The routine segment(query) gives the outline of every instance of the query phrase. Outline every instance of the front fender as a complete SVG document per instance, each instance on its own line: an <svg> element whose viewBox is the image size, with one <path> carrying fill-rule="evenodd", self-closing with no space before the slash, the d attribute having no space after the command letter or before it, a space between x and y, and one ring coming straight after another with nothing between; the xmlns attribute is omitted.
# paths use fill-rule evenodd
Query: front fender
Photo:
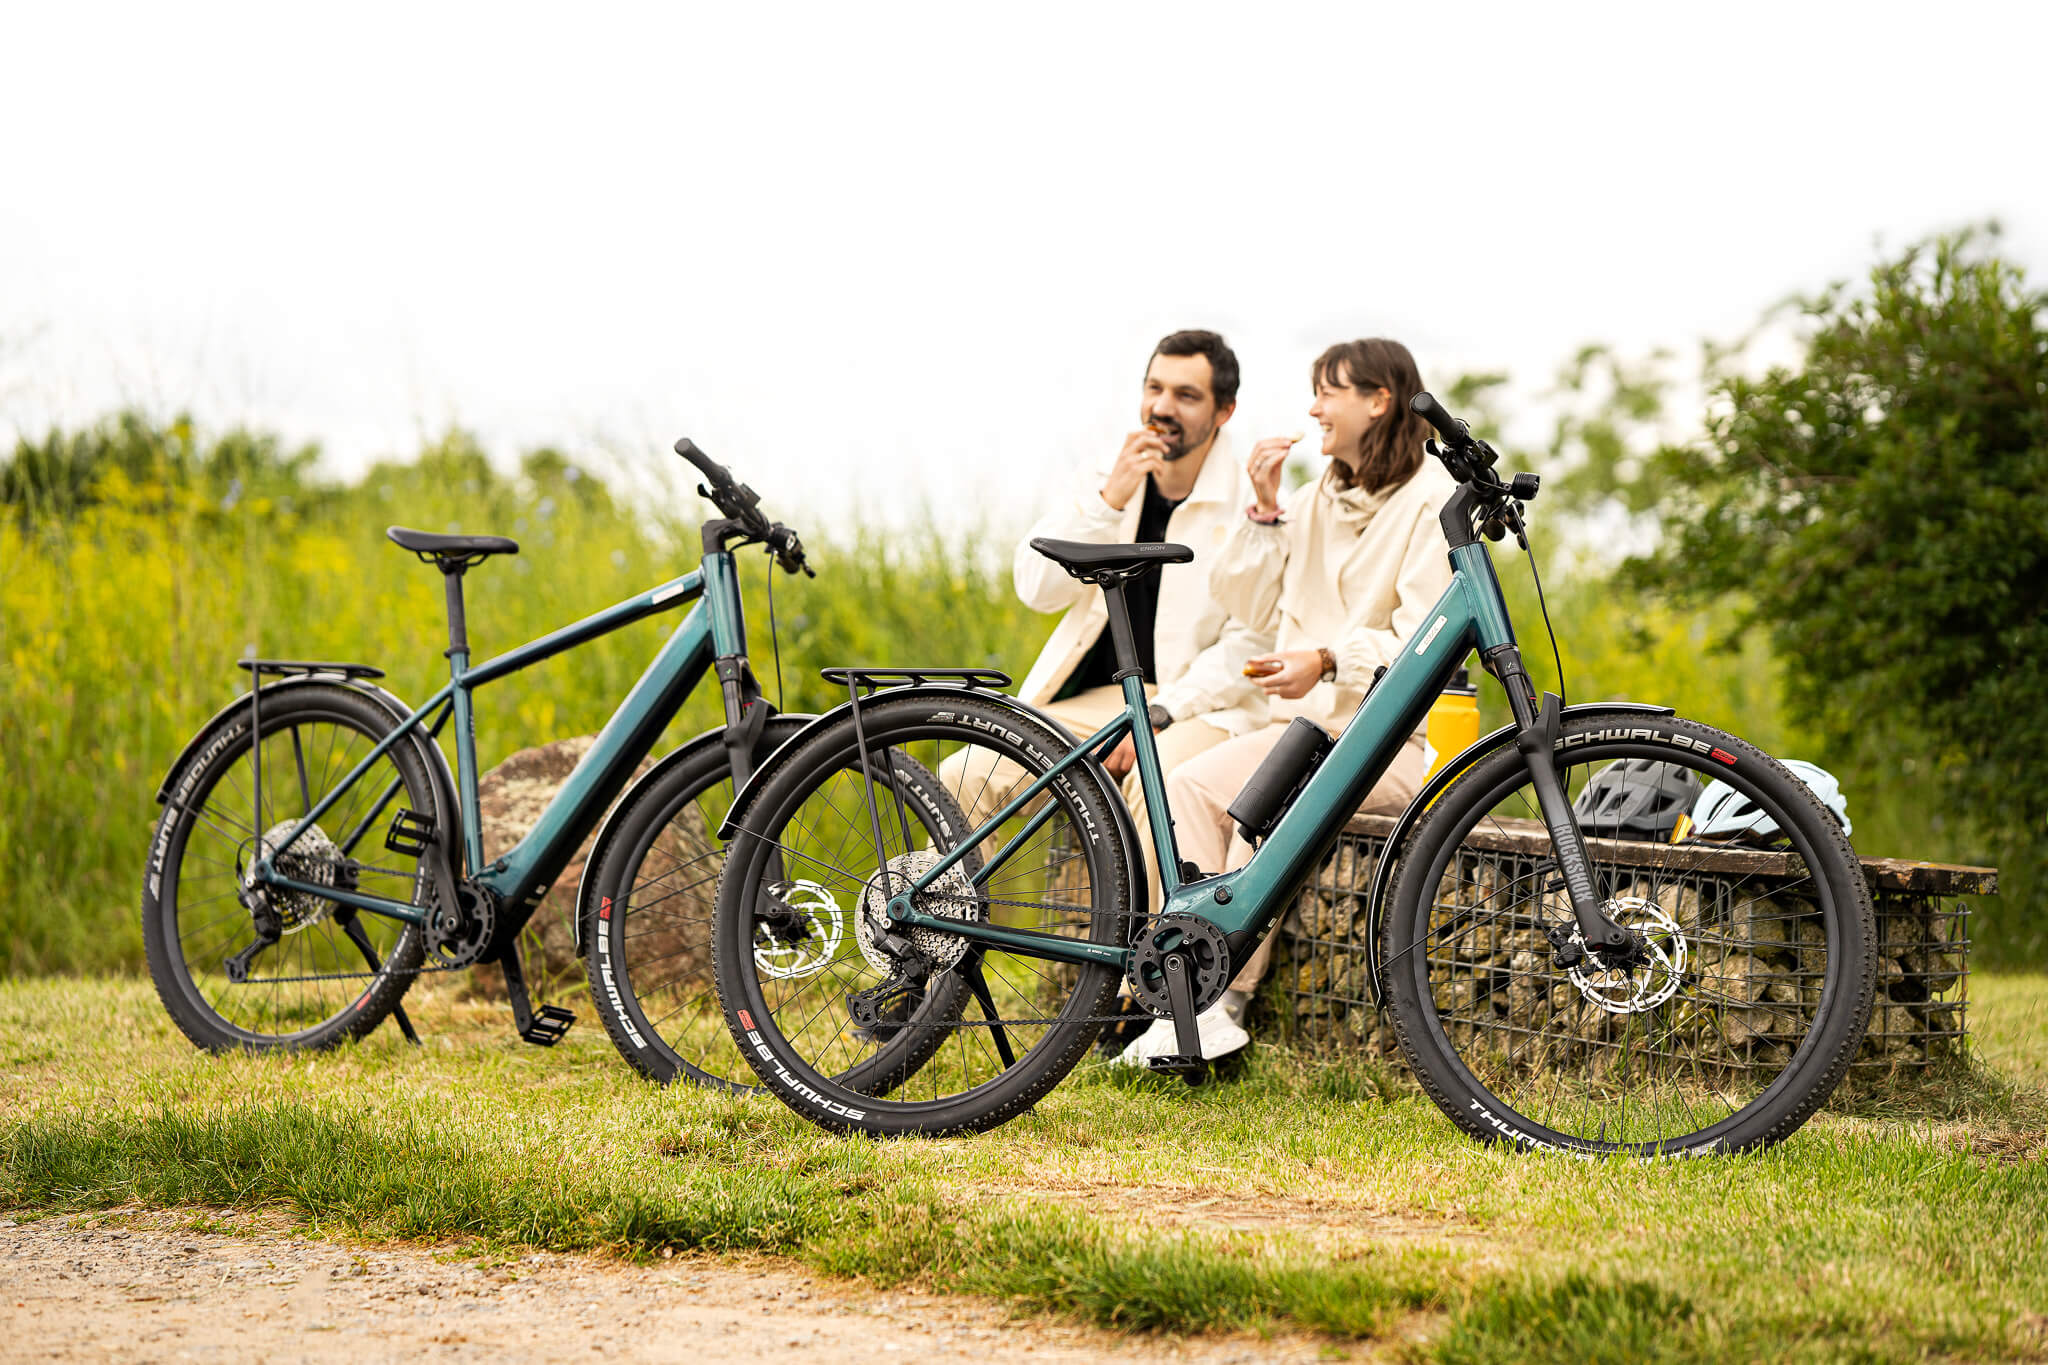
<svg viewBox="0 0 2048 1365"><path fill-rule="evenodd" d="M1094 782L1106 799L1128 854L1134 906L1150 907L1150 886L1137 830L1120 792L1097 764L1082 762L1069 771L1085 774L1085 780ZM980 700L1006 708L1049 728L1071 749L1081 741L1059 721L1005 693L940 684L921 684L880 690L860 702L863 706L908 695L955 697L968 693ZM853 704L850 700L815 718L784 742L757 768L739 794L717 833L721 840L729 842L765 784L763 779L781 756L808 737L850 715Z"/></svg>
<svg viewBox="0 0 2048 1365"><path fill-rule="evenodd" d="M600 824L583 867L572 922L576 954L580 957L587 952L586 922L594 920L596 891L592 876L616 836L618 820L641 789L663 777L675 767L698 759L708 750L723 752L724 726L697 734L655 764L646 774L634 781L612 806ZM814 717L798 714L776 714L769 717L763 726L762 744L778 750L783 742L809 726Z"/></svg>
<svg viewBox="0 0 2048 1365"><path fill-rule="evenodd" d="M1397 863L1399 850L1410 829L1446 789L1475 764L1497 750L1513 742L1518 730L1512 723L1486 735L1445 764L1421 788L1393 826L1371 882L1367 902L1368 913L1366 943L1369 991L1374 1006L1380 1005L1380 937L1386 898ZM1601 711L1628 711L1651 715L1674 715L1674 708L1631 702L1598 702L1564 707L1561 714L1566 719L1577 713Z"/></svg>

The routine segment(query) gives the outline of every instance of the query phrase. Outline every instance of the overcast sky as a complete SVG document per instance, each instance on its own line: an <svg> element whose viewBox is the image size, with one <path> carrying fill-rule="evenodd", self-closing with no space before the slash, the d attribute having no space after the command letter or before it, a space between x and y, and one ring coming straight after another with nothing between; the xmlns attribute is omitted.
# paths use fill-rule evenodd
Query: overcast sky
<svg viewBox="0 0 2048 1365"><path fill-rule="evenodd" d="M1241 438L1301 429L1312 355L1342 337L1390 334L1416 350L1427 381L1482 367L1513 371L1529 432L1549 375L1581 341L1606 340L1632 352L1738 333L1778 298L1862 271L1877 248L1995 215L2012 256L2048 273L2048 194L2038 76L2048 25L2042 5L1094 4L575 7L7 5L0 15L0 439L135 404L319 440L337 474L459 422L502 457L544 442L655 467L686 432L785 509L903 519L927 503L949 521L1019 525L1060 472L1120 444L1152 341L1184 325L1223 330L1243 358Z"/></svg>

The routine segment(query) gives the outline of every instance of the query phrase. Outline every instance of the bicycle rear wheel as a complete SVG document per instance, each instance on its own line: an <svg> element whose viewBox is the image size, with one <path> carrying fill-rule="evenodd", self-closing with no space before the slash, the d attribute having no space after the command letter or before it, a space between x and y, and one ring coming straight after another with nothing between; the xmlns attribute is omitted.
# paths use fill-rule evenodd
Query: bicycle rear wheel
<svg viewBox="0 0 2048 1365"><path fill-rule="evenodd" d="M828 1128L878 1134L940 1134L988 1129L1029 1108L1083 1057L1113 1003L1120 973L1106 966L1063 964L930 929L910 931L904 958L893 963L880 939L885 901L970 833L959 806L950 820L927 833L905 827L896 793L880 780L885 753L913 763L912 772L946 772L943 801L906 789L905 804L982 806L992 770L1043 774L1069 747L1051 728L1003 703L954 688L863 703L860 720L877 785L872 808L851 716L777 758L731 847L720 886L715 937L717 977L729 1027L763 1084L799 1113ZM1128 860L1103 782L1091 772L1069 770L1035 810L1010 821L916 899L927 913L1107 944L1127 942L1131 899ZM759 931L759 886L779 860L784 879L806 884L843 913L853 930L821 970L798 981L765 970L754 950ZM923 985L878 998L875 993L907 966ZM879 1024L862 1017L877 1002L888 1008ZM988 865L1013 839L1017 844L999 864Z"/></svg>
<svg viewBox="0 0 2048 1365"><path fill-rule="evenodd" d="M225 962L255 942L251 912L238 901L258 849L256 778L248 715L233 714L179 775L153 835L142 901L142 928L150 973L166 1010L191 1041L204 1049L319 1049L367 1034L389 1013L411 983L424 954L420 929L307 893L272 892L283 925L282 937L250 958L245 981L231 980ZM430 774L411 742L391 747L295 844L277 857L278 867L302 882L343 887L422 907L430 900L423 859L387 849L384 839L400 809L440 820ZM388 712L356 691L336 685L283 687L262 700L261 774L264 848L275 844L394 728Z"/></svg>
<svg viewBox="0 0 2048 1365"><path fill-rule="evenodd" d="M1682 719L1616 711L1568 718L1558 741L1559 772L1571 794L1612 761L1647 760L1649 781L1676 772L1727 783L1759 806L1787 839L1782 852L1747 846L1629 842L1582 820L1594 884L1608 915L1639 936L1637 961L1611 965L1584 953L1521 754L1511 745L1479 761L1428 811L1404 851L1384 931L1384 986L1400 1046L1428 1094L1468 1134L1530 1147L1646 1155L1754 1149L1783 1140L1817 1110L1841 1079L1864 1033L1875 992L1874 917L1859 865L1840 825L1801 782L1763 752L1728 734Z"/></svg>

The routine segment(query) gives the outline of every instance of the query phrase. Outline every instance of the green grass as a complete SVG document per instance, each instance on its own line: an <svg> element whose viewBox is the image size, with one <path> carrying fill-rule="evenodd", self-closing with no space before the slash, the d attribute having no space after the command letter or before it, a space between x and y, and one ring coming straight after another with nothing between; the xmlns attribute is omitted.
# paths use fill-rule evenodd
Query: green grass
<svg viewBox="0 0 2048 1365"><path fill-rule="evenodd" d="M790 1256L826 1273L981 1295L1130 1330L1309 1329L1438 1360L2010 1357L2044 1349L2038 1305L2048 1302L2048 1094L2048 978L1987 977L1974 984L1972 1014L1986 1062L1929 1086L1866 1092L1763 1156L1654 1164L1570 1161L1502 1152L1468 1142L1406 1086L1368 1068L1312 1064L1263 1047L1229 1082L1198 1089L1086 1067L1022 1120L978 1138L880 1143L821 1135L772 1102L647 1087L629 1074L588 1018L552 1053L518 1045L500 1014L444 992L416 1002L428 1046L406 1049L387 1028L364 1044L317 1057L204 1057L175 1034L145 982L9 981L0 991L0 1203L32 1211L153 1206L288 1210L320 1234L451 1240L483 1251L524 1246L649 1256L666 1247Z"/></svg>

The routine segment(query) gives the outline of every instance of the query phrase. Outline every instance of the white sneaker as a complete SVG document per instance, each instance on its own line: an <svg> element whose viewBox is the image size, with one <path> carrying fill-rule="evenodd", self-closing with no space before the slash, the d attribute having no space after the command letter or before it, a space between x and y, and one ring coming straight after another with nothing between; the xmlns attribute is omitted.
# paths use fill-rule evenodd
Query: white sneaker
<svg viewBox="0 0 2048 1365"><path fill-rule="evenodd" d="M1245 1048L1250 1041L1248 1032L1233 1018L1226 1002L1220 1001L1198 1015L1196 1021L1201 1054L1205 1060L1216 1061ZM1179 1048L1174 1020L1162 1019L1156 1021L1116 1057L1113 1064L1141 1066L1153 1058L1177 1054Z"/></svg>

